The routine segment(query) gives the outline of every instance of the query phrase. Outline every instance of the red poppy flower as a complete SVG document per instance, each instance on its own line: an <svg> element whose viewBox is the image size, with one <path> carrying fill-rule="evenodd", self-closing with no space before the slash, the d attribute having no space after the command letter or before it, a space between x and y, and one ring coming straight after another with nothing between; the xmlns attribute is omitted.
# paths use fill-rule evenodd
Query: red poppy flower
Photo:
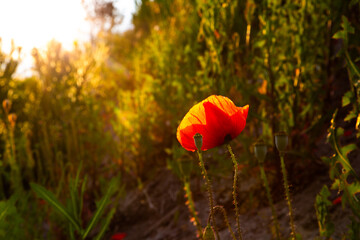
<svg viewBox="0 0 360 240"><path fill-rule="evenodd" d="M340 196L338 197L331 202L333 203L331 204L336 205L341 203L341 200L342 196Z"/></svg>
<svg viewBox="0 0 360 240"><path fill-rule="evenodd" d="M201 150L207 150L223 144L227 140L235 139L243 130L245 126L248 113L249 105L242 107L238 107L227 97L213 95L192 107L182 120L177 130L177 139L184 148L189 151L193 151L197 150L194 141L193 136L197 133L201 134L203 138L203 144Z"/></svg>
<svg viewBox="0 0 360 240"><path fill-rule="evenodd" d="M121 240L125 238L126 237L126 233L118 233L114 234L111 238L111 240Z"/></svg>

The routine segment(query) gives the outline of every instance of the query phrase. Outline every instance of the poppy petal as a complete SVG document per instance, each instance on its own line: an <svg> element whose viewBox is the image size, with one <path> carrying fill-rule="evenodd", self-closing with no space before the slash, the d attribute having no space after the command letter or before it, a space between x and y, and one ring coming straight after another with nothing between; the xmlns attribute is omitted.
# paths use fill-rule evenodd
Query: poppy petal
<svg viewBox="0 0 360 240"><path fill-rule="evenodd" d="M121 240L125 238L126 237L126 233L117 233L113 235L112 234L111 240Z"/></svg>
<svg viewBox="0 0 360 240"><path fill-rule="evenodd" d="M195 125L190 125L185 128L181 129L181 131L178 131L177 136L178 139L180 143L186 150L190 151L194 151L197 149L195 145L193 137L196 133L200 133L202 136L206 136L207 134L207 130L205 127L205 125L197 124Z"/></svg>
<svg viewBox="0 0 360 240"><path fill-rule="evenodd" d="M224 112L219 108L213 104L209 102L205 103L204 104L205 112L208 132L208 136L203 136L203 142L204 148L209 149L217 146L222 144L224 142L225 136L231 133L231 118Z"/></svg>
<svg viewBox="0 0 360 240"><path fill-rule="evenodd" d="M219 96L213 95L206 99L206 100L212 103L228 115L232 115L238 111L237 107L236 106L230 99L223 96Z"/></svg>
<svg viewBox="0 0 360 240"><path fill-rule="evenodd" d="M243 107L238 107L238 111L233 115L231 117L232 128L235 130L231 132L231 135L232 139L236 138L243 130L245 128L247 116L248 115L249 105L247 105Z"/></svg>
<svg viewBox="0 0 360 240"><path fill-rule="evenodd" d="M185 116L181 122L177 130L177 138L180 143L186 150L195 151L196 147L193 138L193 136L197 133L201 134L203 138L202 150L207 150L223 144L226 136L230 135L232 139L239 135L245 126L248 113L249 106L247 105L243 107L238 107L229 99L225 97L212 95L201 102L193 106Z"/></svg>

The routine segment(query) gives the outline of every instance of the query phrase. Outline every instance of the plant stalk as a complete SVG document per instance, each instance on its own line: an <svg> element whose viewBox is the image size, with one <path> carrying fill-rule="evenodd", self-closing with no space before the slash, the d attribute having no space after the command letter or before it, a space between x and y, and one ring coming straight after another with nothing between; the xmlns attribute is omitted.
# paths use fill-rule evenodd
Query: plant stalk
<svg viewBox="0 0 360 240"><path fill-rule="evenodd" d="M238 179L237 181L238 173L238 164L234 155L231 147L230 144L227 144L227 147L232 159L234 167L234 175L233 190L232 195L233 193L233 201L235 209L236 219L238 235L239 235L239 239L242 240L242 232L241 230L239 217L240 215L237 200L237 185Z"/></svg>
<svg viewBox="0 0 360 240"><path fill-rule="evenodd" d="M283 176L285 192L286 196L286 200L288 205L289 210L289 214L291 229L291 239L294 240L295 240L295 227L293 215L293 210L292 208L290 195L289 191L289 187L287 177L287 172L285 167L284 156L284 152L280 151L280 153L281 167Z"/></svg>
<svg viewBox="0 0 360 240"><path fill-rule="evenodd" d="M233 232L229 222L228 219L226 212L223 206L220 206L218 205L214 207L214 210L220 210L222 212L224 219L225 222L227 226L231 236L233 240L236 240L236 236L235 236L234 232Z"/></svg>
<svg viewBox="0 0 360 240"><path fill-rule="evenodd" d="M260 166L261 178L263 179L263 183L266 190L267 197L271 208L273 220L274 228L275 226L276 239L279 240L280 240L280 229L278 220L277 215L275 208L273 204L273 201L271 196L270 189L267 178L265 172L263 164L260 164Z"/></svg>
<svg viewBox="0 0 360 240"><path fill-rule="evenodd" d="M203 238L202 229L197 213L195 209L195 205L192 197L192 193L190 188L190 184L189 182L185 180L184 183L184 189L186 194L187 204L189 211L193 218L193 223L197 229L197 234L200 240L201 239Z"/></svg>
<svg viewBox="0 0 360 240"><path fill-rule="evenodd" d="M216 223L214 215L214 203L212 189L211 182L209 178L203 161L202 156L201 150L198 150L197 152L198 154L200 167L202 171L203 177L205 178L209 201L210 207L210 218L212 222L217 238L218 239L220 239L219 236L216 225Z"/></svg>

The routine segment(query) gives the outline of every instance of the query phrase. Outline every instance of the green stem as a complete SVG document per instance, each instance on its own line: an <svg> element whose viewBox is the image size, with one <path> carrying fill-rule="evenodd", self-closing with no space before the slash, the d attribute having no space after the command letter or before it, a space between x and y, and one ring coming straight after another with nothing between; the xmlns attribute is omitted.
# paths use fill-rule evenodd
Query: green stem
<svg viewBox="0 0 360 240"><path fill-rule="evenodd" d="M287 204L288 204L289 212L290 223L292 232L291 233L291 239L295 240L295 226L293 216L293 210L292 208L290 195L289 191L289 187L287 179L287 172L285 167L284 158L284 152L280 152L281 167L283 176L284 184L285 191Z"/></svg>
<svg viewBox="0 0 360 240"><path fill-rule="evenodd" d="M11 177L14 190L17 190L22 189L21 177L20 172L19 166L16 161L16 150L14 136L14 129L13 127L9 125L9 133L10 151L8 152L12 153L10 155L9 161L11 169Z"/></svg>
<svg viewBox="0 0 360 240"><path fill-rule="evenodd" d="M215 232L217 236L217 239L220 239L219 236L216 225L216 223L214 215L214 206L212 190L211 182L209 178L203 161L202 156L201 150L199 150L197 151L199 159L200 167L202 171L203 177L204 177L206 181L206 185L208 193L210 208L210 216Z"/></svg>
<svg viewBox="0 0 360 240"><path fill-rule="evenodd" d="M190 184L189 182L185 180L184 183L184 188L186 195L188 208L193 218L193 223L197 229L197 234L200 240L201 239L204 238L203 237L201 224L196 211L195 208L194 202L192 197L192 193L190 188Z"/></svg>
<svg viewBox="0 0 360 240"><path fill-rule="evenodd" d="M234 155L231 147L230 144L227 144L227 147L232 159L234 167L234 175L233 190L232 195L233 193L233 201L235 209L236 219L237 227L239 238L241 240L242 240L242 232L241 230L239 217L240 215L237 200L237 185L238 179L237 181L238 173L238 164Z"/></svg>
<svg viewBox="0 0 360 240"><path fill-rule="evenodd" d="M233 240L237 240L236 239L234 232L233 232L228 220L228 218L225 210L223 206L220 206L218 205L214 207L214 210L220 210L222 212L224 219L225 222L228 228Z"/></svg>
<svg viewBox="0 0 360 240"><path fill-rule="evenodd" d="M273 203L267 178L264 169L264 167L261 163L260 166L261 177L263 180L264 186L266 190L267 197L271 208L273 219L273 223L275 228L276 238L276 239L280 240L280 237L279 224L276 211L274 206Z"/></svg>

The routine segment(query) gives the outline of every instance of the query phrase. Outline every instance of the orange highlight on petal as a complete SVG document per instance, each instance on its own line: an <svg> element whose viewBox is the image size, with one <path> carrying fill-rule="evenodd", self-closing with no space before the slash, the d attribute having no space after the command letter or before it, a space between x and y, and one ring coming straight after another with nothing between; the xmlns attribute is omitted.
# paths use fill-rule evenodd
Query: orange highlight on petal
<svg viewBox="0 0 360 240"><path fill-rule="evenodd" d="M193 106L185 116L181 122L177 130L177 139L184 148L189 151L195 151L196 147L194 141L193 136L197 133L201 134L203 138L203 144L201 150L207 150L223 144L227 140L236 138L243 130L245 126L248 113L249 105L242 107L237 107L229 98L222 96L212 95L201 102Z"/></svg>

